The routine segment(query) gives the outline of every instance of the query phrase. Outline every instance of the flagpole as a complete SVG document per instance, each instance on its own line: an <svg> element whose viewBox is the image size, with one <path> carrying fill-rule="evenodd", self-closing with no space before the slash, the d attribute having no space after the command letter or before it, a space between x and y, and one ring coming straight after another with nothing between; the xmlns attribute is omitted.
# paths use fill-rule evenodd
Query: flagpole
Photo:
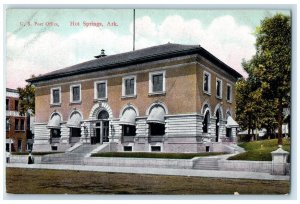
<svg viewBox="0 0 300 204"><path fill-rule="evenodd" d="M135 49L135 9L133 9L133 52Z"/></svg>

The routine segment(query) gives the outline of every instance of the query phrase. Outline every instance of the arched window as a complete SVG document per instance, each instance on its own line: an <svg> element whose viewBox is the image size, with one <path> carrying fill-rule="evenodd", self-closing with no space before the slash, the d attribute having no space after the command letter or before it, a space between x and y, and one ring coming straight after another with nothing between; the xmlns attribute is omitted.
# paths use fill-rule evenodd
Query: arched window
<svg viewBox="0 0 300 204"><path fill-rule="evenodd" d="M71 128L70 129L70 143L76 143L78 142L80 137L81 137L81 122L82 118L81 114L77 111L74 111L71 115L67 123L67 127Z"/></svg>
<svg viewBox="0 0 300 204"><path fill-rule="evenodd" d="M209 117L209 112L208 110L205 114L205 116L203 122L203 133L208 133L208 129L210 116Z"/></svg>
<svg viewBox="0 0 300 204"><path fill-rule="evenodd" d="M164 108L160 105L156 104L151 108L150 113L147 119L147 123L149 124L149 131L150 135L155 136L161 136L165 134L165 115L166 113Z"/></svg>
<svg viewBox="0 0 300 204"><path fill-rule="evenodd" d="M108 119L109 117L109 115L107 111L105 110L103 110L99 112L97 119Z"/></svg>
<svg viewBox="0 0 300 204"><path fill-rule="evenodd" d="M120 125L122 125L122 130L123 136L135 136L136 134L136 112L133 108L129 107L124 110L121 118L120 119Z"/></svg>
<svg viewBox="0 0 300 204"><path fill-rule="evenodd" d="M47 126L48 129L50 129L50 142L51 144L55 143L59 143L60 141L61 134L60 127L61 129L60 124L62 120L61 117L58 113L54 113L51 117L51 118L48 123Z"/></svg>

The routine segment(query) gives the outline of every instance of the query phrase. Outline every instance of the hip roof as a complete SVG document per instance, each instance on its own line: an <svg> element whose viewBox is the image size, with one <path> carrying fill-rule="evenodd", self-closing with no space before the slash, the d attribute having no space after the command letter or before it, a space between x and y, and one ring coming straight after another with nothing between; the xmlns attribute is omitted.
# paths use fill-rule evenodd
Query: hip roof
<svg viewBox="0 0 300 204"><path fill-rule="evenodd" d="M123 53L102 57L81 63L71 66L56 70L37 77L31 78L25 81L33 83L59 78L67 76L81 74L91 72L111 69L118 68L130 65L139 64L147 62L155 61L163 59L194 54L199 54L223 69L230 74L237 78L242 77L242 75L232 68L227 65L209 52L199 45L185 45L168 43L166 44L160 45Z"/></svg>

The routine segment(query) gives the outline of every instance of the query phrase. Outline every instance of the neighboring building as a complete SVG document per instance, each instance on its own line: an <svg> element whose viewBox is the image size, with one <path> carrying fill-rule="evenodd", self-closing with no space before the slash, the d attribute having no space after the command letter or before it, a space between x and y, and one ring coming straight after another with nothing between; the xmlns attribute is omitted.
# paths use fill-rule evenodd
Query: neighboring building
<svg viewBox="0 0 300 204"><path fill-rule="evenodd" d="M29 139L33 139L29 137L31 136L28 125L29 119L25 116L20 115L19 110L19 95L17 91L18 90L6 88L6 151L9 152L9 151L14 152L25 152L30 150L32 146L33 141L27 140Z"/></svg>
<svg viewBox="0 0 300 204"><path fill-rule="evenodd" d="M35 137L33 151L65 151L76 143L97 144L109 144L111 151L137 151L188 152L222 151L225 143L236 141L236 129L239 125L234 121L235 113L235 82L242 76L236 71L222 62L199 45L182 45L170 43L115 55L107 56L103 53L93 60L62 69L34 78L26 80L36 86L36 110Z"/></svg>

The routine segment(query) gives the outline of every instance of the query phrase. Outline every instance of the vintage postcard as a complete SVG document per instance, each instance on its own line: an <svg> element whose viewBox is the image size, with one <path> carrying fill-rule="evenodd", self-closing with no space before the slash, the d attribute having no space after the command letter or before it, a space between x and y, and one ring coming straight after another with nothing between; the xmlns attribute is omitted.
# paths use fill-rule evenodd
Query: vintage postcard
<svg viewBox="0 0 300 204"><path fill-rule="evenodd" d="M266 7L262 9L191 9L136 9L132 8L110 9L7 8L5 12L6 70L6 189L7 195L24 194L93 194L176 195L289 195L291 188L291 141L290 137L291 81L291 45L292 9L271 9Z"/></svg>

